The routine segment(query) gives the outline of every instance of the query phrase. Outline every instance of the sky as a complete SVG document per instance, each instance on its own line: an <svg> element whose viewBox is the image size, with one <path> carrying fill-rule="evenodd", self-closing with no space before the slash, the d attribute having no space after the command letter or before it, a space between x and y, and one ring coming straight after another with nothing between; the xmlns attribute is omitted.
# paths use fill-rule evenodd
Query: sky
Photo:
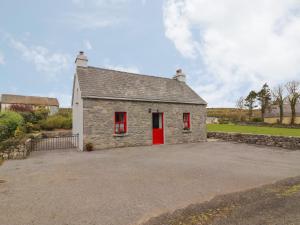
<svg viewBox="0 0 300 225"><path fill-rule="evenodd" d="M7 93L57 97L62 107L70 107L76 55L82 50L88 56L88 65L93 66L166 77L172 77L177 69L181 68L187 76L187 83L202 97L207 101L209 107L232 107L239 97L247 95L250 90L257 90L266 82L272 87L293 80L300 80L300 0L145 0L26 0L1 0L0 15L0 93Z"/></svg>

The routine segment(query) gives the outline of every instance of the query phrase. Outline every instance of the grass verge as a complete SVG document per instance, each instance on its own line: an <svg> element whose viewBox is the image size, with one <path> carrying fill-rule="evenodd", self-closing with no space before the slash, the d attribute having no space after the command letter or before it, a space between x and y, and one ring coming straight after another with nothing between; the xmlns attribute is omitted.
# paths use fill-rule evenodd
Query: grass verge
<svg viewBox="0 0 300 225"><path fill-rule="evenodd" d="M207 131L212 132L234 132L238 133L259 134L271 135L282 136L295 136L299 137L300 135L300 129L290 128L279 128L273 127L253 126L245 125L225 124L208 124L207 127Z"/></svg>

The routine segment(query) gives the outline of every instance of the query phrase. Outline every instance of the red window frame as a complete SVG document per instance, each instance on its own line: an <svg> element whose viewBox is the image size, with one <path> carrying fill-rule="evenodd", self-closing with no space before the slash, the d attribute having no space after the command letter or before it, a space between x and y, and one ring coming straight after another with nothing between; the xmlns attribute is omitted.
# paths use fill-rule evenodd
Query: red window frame
<svg viewBox="0 0 300 225"><path fill-rule="evenodd" d="M114 121L114 133L116 134L120 134L127 133L127 113L125 112L115 112Z"/></svg>
<svg viewBox="0 0 300 225"><path fill-rule="evenodd" d="M183 129L185 130L189 130L190 128L190 113L183 113Z"/></svg>

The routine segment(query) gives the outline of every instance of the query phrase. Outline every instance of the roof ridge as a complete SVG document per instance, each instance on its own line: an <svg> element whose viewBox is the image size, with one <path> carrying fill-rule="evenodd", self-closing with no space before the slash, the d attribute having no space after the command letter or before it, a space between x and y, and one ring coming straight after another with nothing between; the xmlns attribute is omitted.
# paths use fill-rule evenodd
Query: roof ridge
<svg viewBox="0 0 300 225"><path fill-rule="evenodd" d="M87 67L77 67L77 77L81 91L83 97L91 97L106 98L110 96L119 99L139 99L158 100L161 102L169 102L188 103L195 102L192 104L207 104L187 83L178 81L174 79L170 78L153 76L109 69L89 66Z"/></svg>
<svg viewBox="0 0 300 225"><path fill-rule="evenodd" d="M55 97L51 97L39 96L27 95L13 94L5 94L1 93L0 95L5 96L11 96L24 97L28 97L41 98L54 99L58 99Z"/></svg>
<svg viewBox="0 0 300 225"><path fill-rule="evenodd" d="M171 80L175 80L172 78L165 77L152 75L146 74L144 74L132 72L124 71L113 69L100 67L88 66L87 68L95 69L100 70L104 70L116 72L130 74L128 75L143 76L158 78Z"/></svg>

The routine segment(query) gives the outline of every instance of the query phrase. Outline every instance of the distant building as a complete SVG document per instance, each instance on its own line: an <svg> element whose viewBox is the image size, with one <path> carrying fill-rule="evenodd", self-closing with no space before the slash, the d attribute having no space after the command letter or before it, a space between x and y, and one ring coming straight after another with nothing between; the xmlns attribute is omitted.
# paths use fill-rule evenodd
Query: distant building
<svg viewBox="0 0 300 225"><path fill-rule="evenodd" d="M186 84L185 79L186 77L182 71L178 70L173 78L167 78L143 75L124 72L87 66L87 58L81 51L75 62L77 66L74 80L72 104L73 110L73 134L79 134L79 147L82 151L87 143L92 143L95 149L101 149L119 147L159 144L170 144L205 141L206 139L206 107L207 103Z"/></svg>
<svg viewBox="0 0 300 225"><path fill-rule="evenodd" d="M4 94L0 95L0 111L4 111L8 110L14 105L28 106L29 107L33 110L39 107L44 107L50 111L50 115L57 113L59 108L59 103L57 99L55 98L42 97L32 96L26 96L7 94Z"/></svg>
<svg viewBox="0 0 300 225"><path fill-rule="evenodd" d="M278 123L280 120L280 113L279 106L277 105L273 105L266 111L265 116L264 122L266 123L273 124ZM284 106L283 120L283 124L290 124L291 122L291 109L289 103L285 103ZM296 106L296 113L295 124L300 124L300 104L299 102Z"/></svg>

